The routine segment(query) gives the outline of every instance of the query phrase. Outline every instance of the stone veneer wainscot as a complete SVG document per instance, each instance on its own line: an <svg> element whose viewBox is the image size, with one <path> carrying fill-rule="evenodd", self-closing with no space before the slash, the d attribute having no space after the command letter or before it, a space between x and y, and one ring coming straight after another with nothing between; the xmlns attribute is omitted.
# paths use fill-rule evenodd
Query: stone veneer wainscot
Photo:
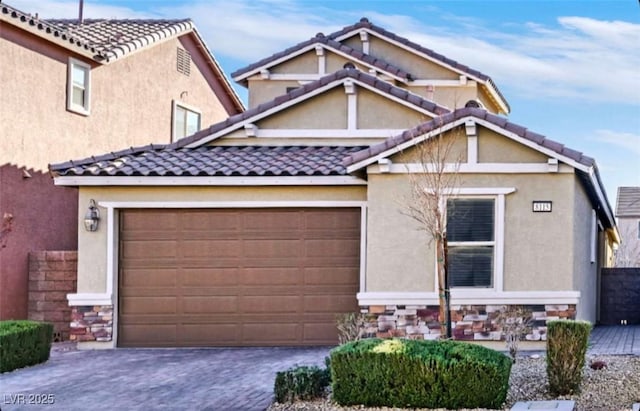
<svg viewBox="0 0 640 411"><path fill-rule="evenodd" d="M107 305L105 306L73 306L71 315L72 321L70 325L71 328L70 333L71 340L80 342L93 341L106 342L112 340L113 328L113 305Z"/></svg>

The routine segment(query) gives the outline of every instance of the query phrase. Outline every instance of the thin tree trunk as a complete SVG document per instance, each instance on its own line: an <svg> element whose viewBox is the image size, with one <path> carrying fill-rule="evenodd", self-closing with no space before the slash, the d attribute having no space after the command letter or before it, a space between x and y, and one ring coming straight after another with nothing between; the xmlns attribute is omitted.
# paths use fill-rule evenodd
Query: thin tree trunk
<svg viewBox="0 0 640 411"><path fill-rule="evenodd" d="M439 310L439 317L441 338L447 338L447 316L445 290L445 256L444 243L442 238L438 237L435 241L437 253L437 266L438 288Z"/></svg>
<svg viewBox="0 0 640 411"><path fill-rule="evenodd" d="M448 242L445 232L443 239L443 257L444 284L445 306L445 311L446 335L447 339L452 339L451 314L450 303L451 299L450 294L450 288L448 258Z"/></svg>

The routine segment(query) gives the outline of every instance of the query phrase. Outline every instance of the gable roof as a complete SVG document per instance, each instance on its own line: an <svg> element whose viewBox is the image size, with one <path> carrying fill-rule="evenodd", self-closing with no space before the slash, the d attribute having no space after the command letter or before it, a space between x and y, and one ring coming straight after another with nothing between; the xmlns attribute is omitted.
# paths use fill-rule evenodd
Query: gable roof
<svg viewBox="0 0 640 411"><path fill-rule="evenodd" d="M13 25L101 64L108 64L131 54L169 39L189 33L193 34L210 67L222 85L233 107L232 112L242 112L246 108L231 85L219 64L196 29L194 23L189 19L168 19L164 20L154 19L84 19L82 23L75 19L40 19L38 15L33 16L3 3L0 6L0 21Z"/></svg>
<svg viewBox="0 0 640 411"><path fill-rule="evenodd" d="M618 187L616 206L616 217L640 217L640 187Z"/></svg>
<svg viewBox="0 0 640 411"><path fill-rule="evenodd" d="M315 37L258 61L236 71L231 74L235 81L240 83L246 86L248 77L258 73L263 69L270 67L293 57L304 53L318 46L320 46L357 60L370 67L375 68L401 80L412 80L413 78L411 74L383 60L362 52L325 36L319 32Z"/></svg>
<svg viewBox="0 0 640 411"><path fill-rule="evenodd" d="M378 161L422 142L445 131L464 124L470 120L515 140L545 154L564 162L575 168L579 177L586 187L589 197L594 204L598 204L597 208L598 212L605 216L609 228L613 228L617 239L619 238L613 213L606 194L595 160L578 151L569 148L542 135L530 131L524 127L508 121L503 117L498 116L478 108L466 107L443 115L430 121L423 123L396 136L389 138L382 142L365 148L344 158L343 163L350 174Z"/></svg>
<svg viewBox="0 0 640 411"><path fill-rule="evenodd" d="M367 18L363 17L360 21L352 25L346 27L329 35L329 38L341 41L363 30L367 31L380 37L386 38L415 51L435 62L450 68L455 71L468 76L486 86L490 94L493 94L499 104L504 106L505 115L510 112L510 106L497 86L489 76L449 58L446 57L418 44L378 26L371 23Z"/></svg>
<svg viewBox="0 0 640 411"><path fill-rule="evenodd" d="M207 143L223 135L239 128L251 121L255 121L274 113L313 96L317 92L326 87L331 88L343 83L346 79L350 79L361 85L365 86L391 98L399 99L419 109L426 111L435 115L439 115L450 112L450 110L402 88L394 86L390 83L379 79L356 69L343 69L297 88L270 101L259 105L242 113L230 117L224 121L213 125L194 134L172 143L176 147L193 147Z"/></svg>
<svg viewBox="0 0 640 411"><path fill-rule="evenodd" d="M184 148L174 148L167 145L150 145L65 163L50 165L50 171L57 176L177 176L186 177L241 176L346 176L346 169L342 164L342 158L363 148L362 146L351 147L343 146L204 146L192 149Z"/></svg>

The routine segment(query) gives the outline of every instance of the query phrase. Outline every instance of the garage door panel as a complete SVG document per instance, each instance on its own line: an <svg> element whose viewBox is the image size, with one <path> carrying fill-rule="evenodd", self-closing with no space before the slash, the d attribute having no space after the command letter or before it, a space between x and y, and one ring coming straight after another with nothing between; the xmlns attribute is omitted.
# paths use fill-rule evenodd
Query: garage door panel
<svg viewBox="0 0 640 411"><path fill-rule="evenodd" d="M356 295L359 283L360 251L360 209L298 209L122 210L120 223L119 346L220 346L307 345L336 343L335 313L357 310ZM157 221L167 217L169 221L163 229L158 229Z"/></svg>
<svg viewBox="0 0 640 411"><path fill-rule="evenodd" d="M300 276L298 267L252 267L241 270L239 276L238 276L240 284L251 286L261 285L268 286L297 285L300 281Z"/></svg>
<svg viewBox="0 0 640 411"><path fill-rule="evenodd" d="M259 294L255 296L244 296L240 297L240 306L243 313L294 313L300 310L301 306L301 296L275 295L264 296Z"/></svg>
<svg viewBox="0 0 640 411"><path fill-rule="evenodd" d="M181 326L180 333L181 340L190 345L199 346L209 346L211 341L216 341L222 344L233 345L240 337L240 333L241 329L235 324L217 324L213 325L209 324L184 324Z"/></svg>
<svg viewBox="0 0 640 411"><path fill-rule="evenodd" d="M209 295L205 296L185 296L182 300L182 314L203 314L207 315L212 312L219 313L233 313L238 311L238 296L212 296Z"/></svg>
<svg viewBox="0 0 640 411"><path fill-rule="evenodd" d="M242 242L237 240L227 240L217 239L208 241L202 240L191 240L183 241L182 254L183 257L188 258L199 258L206 257L210 259L221 258L239 258L241 255L241 250Z"/></svg>
<svg viewBox="0 0 640 411"><path fill-rule="evenodd" d="M126 276L122 276L120 285L128 289L154 287L175 287L176 283L177 273L177 269L151 269L143 268L139 269L133 268L128 268Z"/></svg>
<svg viewBox="0 0 640 411"><path fill-rule="evenodd" d="M304 285L343 285L354 286L358 284L359 272L359 267L309 267L304 269Z"/></svg>
<svg viewBox="0 0 640 411"><path fill-rule="evenodd" d="M168 296L164 297L156 296L141 296L137 295L133 297L126 296L121 299L120 309L122 315L149 314L175 314L177 307L177 298Z"/></svg>
<svg viewBox="0 0 640 411"><path fill-rule="evenodd" d="M272 345L284 345L291 344L292 341L300 340L299 336L302 335L301 325L296 323L273 324L255 323L251 323L242 325L242 339L249 345L262 345L266 342Z"/></svg>
<svg viewBox="0 0 640 411"><path fill-rule="evenodd" d="M205 287L214 284L218 287L233 286L238 285L238 274L240 270L233 265L229 265L234 268L217 267L215 268L194 268L181 271L181 282L184 287Z"/></svg>

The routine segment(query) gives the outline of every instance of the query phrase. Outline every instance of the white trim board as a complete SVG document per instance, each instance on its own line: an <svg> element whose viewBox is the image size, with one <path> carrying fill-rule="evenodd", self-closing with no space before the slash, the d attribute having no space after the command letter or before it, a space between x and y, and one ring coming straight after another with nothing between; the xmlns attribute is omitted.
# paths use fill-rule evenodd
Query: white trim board
<svg viewBox="0 0 640 411"><path fill-rule="evenodd" d="M524 173L528 174L539 173L573 173L572 167L561 164L557 171L552 171L556 168L547 163L463 163L459 164L451 163L444 166L444 173L481 173L490 174L494 173L503 174L517 174ZM380 174L384 173L399 174L409 174L418 173L431 172L436 169L434 165L424 165L416 163L393 163L383 169L377 164L372 164L367 167L367 174Z"/></svg>
<svg viewBox="0 0 640 411"><path fill-rule="evenodd" d="M73 294L67 294L68 306L81 306L104 305L113 305L112 294L110 293L77 293Z"/></svg>
<svg viewBox="0 0 640 411"><path fill-rule="evenodd" d="M458 305L489 304L493 305L508 304L528 305L543 304L578 304L581 296L580 291L504 291L500 292L494 291L472 291L451 289L451 305ZM357 294L358 303L362 306L381 305L439 305L437 292L362 292Z"/></svg>
<svg viewBox="0 0 640 411"><path fill-rule="evenodd" d="M54 184L60 186L309 186L353 186L366 185L368 181L352 176L309 176L305 177L293 176L274 177L254 176L240 177L236 176L224 177L192 177L128 176L60 176L54 178Z"/></svg>

